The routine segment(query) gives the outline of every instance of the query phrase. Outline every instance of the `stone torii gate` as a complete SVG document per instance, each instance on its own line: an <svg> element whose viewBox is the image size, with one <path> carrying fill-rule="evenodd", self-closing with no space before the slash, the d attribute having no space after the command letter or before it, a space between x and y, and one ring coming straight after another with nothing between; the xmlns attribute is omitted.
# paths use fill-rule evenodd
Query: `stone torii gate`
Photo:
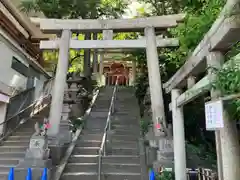
<svg viewBox="0 0 240 180"><path fill-rule="evenodd" d="M165 47L178 46L178 39L160 38L156 38L155 29L162 30L177 26L178 22L183 20L184 16L183 14L179 14L175 15L171 15L154 17L147 18L129 19L101 20L81 20L43 19L39 21L41 30L46 33L57 34L61 34L61 38L55 40L43 41L40 42L40 49L59 49L59 57L55 81L52 96L52 101L49 120L50 120L51 128L49 131L49 135L57 139L59 133L59 127L61 119L62 104L63 102L64 90L68 68L69 49L125 49L146 48L149 80L153 118L154 125L158 124L160 119L165 125L165 115L162 91L161 76L160 77L157 47ZM112 30L115 32L121 32L144 31L145 36L143 39L133 40L106 40L107 38L103 40L75 40L71 39L72 32L82 33L89 32L99 33L108 30ZM159 133L159 131L154 127L156 137Z"/></svg>

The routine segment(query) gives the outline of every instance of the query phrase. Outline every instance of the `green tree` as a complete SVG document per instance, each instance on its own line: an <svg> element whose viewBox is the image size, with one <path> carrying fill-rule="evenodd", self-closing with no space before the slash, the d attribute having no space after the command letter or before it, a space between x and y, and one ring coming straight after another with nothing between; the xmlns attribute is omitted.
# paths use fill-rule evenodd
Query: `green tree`
<svg viewBox="0 0 240 180"><path fill-rule="evenodd" d="M60 18L58 19L66 18L71 19L80 18L84 19L109 18L115 18L120 17L127 5L126 1L122 0L77 0L79 1L73 0L22 0L20 7L20 10L28 14L31 12L42 12L46 17L51 18ZM70 60L71 64L70 71L82 71L83 67L83 59L90 59L91 55L90 50L80 51L82 50L71 50L70 55ZM51 61L50 65L55 64L52 62L56 62L58 56L58 52L52 51L45 51L43 56L46 61L49 62ZM73 37L78 38L79 40L88 39L92 38L90 34L85 34L85 36L81 34L73 34ZM51 65L50 69L55 69L55 67Z"/></svg>
<svg viewBox="0 0 240 180"><path fill-rule="evenodd" d="M82 1L71 0L22 0L20 7L20 10L28 14L28 13L33 12L42 12L46 17L51 18L67 18L71 19L76 18L83 18L81 19L92 18L90 19L103 17L113 18L120 17L127 5L126 1L120 0L80 0Z"/></svg>
<svg viewBox="0 0 240 180"><path fill-rule="evenodd" d="M177 48L170 48L159 49L159 62L161 70L163 83L165 82L184 64L187 59L187 57L195 48L212 25L226 1L224 0L180 0L182 1L174 0L163 0L159 1L155 0L140 0L138 1L150 5L151 12L147 13L142 9L140 9L140 16L150 16L163 15L186 12L186 17L183 23L179 24L179 26L168 30L162 33L165 37L174 37L179 39L181 45ZM208 159L207 152L215 152L214 143L214 134L205 130L204 115L204 97L200 97L193 102L185 106L184 107L186 140L193 145L197 147L199 156L203 156ZM136 85L138 97L142 99L143 95L146 91L147 86L146 85L147 78L139 77L138 85ZM145 53L143 52L134 52L134 55L139 64L142 64L141 68L147 71ZM168 95L164 95L165 103L167 108L171 100ZM167 119L171 119L171 114L169 115L168 111L166 108ZM142 74L147 76L147 73Z"/></svg>

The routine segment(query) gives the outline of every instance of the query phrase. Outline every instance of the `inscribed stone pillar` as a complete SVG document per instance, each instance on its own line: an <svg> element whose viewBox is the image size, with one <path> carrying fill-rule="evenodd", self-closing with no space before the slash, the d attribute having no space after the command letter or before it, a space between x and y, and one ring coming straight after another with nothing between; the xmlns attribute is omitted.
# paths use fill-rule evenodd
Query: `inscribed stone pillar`
<svg viewBox="0 0 240 180"><path fill-rule="evenodd" d="M236 121L231 119L230 118L226 110L224 110L224 127L218 131L215 131L216 139L216 145L218 160L218 170L219 180L228 180L239 179L240 175L240 147L238 137L237 129L236 125ZM211 52L207 57L207 63L209 67L214 67L220 69L224 62L224 55L220 52ZM217 90L212 89L211 94L212 99L216 99L217 98L221 95L219 91ZM209 80L213 81L215 77L210 68L209 73L211 79Z"/></svg>
<svg viewBox="0 0 240 180"><path fill-rule="evenodd" d="M176 89L173 89L171 93L172 103L172 113L173 129L173 133L174 153L174 165L175 175L175 179L180 180L185 180L187 179L186 174L186 159L185 140L184 125L183 108L181 107L177 107L177 98L181 95L180 90Z"/></svg>
<svg viewBox="0 0 240 180"><path fill-rule="evenodd" d="M159 130L157 130L156 125L161 122L163 123L166 128L165 114L163 97L162 86L162 85L159 67L158 55L156 43L156 39L155 34L154 27L146 27L145 29L146 45L147 45L146 49L147 59L148 73L150 90L151 98L151 105L153 117L155 135L159 135Z"/></svg>
<svg viewBox="0 0 240 180"><path fill-rule="evenodd" d="M96 49L94 49L93 58L93 73L97 73L98 71L98 50ZM97 40L97 36L98 34L97 33L93 33L93 40Z"/></svg>
<svg viewBox="0 0 240 180"><path fill-rule="evenodd" d="M64 91L66 82L67 71L68 72L69 47L71 36L71 31L67 30L63 30L59 49L59 56L57 68L56 75L53 88L52 99L50 113L49 119L51 126L51 127L48 131L48 135L52 136L56 136L59 132L59 128L61 119L62 108L64 95Z"/></svg>

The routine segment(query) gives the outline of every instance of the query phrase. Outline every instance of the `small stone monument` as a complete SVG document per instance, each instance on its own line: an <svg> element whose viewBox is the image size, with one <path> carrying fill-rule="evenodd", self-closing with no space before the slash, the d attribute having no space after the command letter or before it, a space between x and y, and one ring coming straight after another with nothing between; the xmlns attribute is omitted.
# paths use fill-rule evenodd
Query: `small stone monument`
<svg viewBox="0 0 240 180"><path fill-rule="evenodd" d="M159 119L158 122L161 127L162 128L157 131L157 137L156 135L153 128L158 128L156 127L149 127L149 130L144 139L149 141L149 145L146 149L147 156L147 160L148 166L152 164L154 169L157 170L160 168L173 168L174 164L173 163L174 156L173 145L172 126L170 123L167 128L164 125ZM144 115L145 119L152 119L151 102L150 95L150 91L148 87L148 89L144 99L144 105L146 109L145 110Z"/></svg>
<svg viewBox="0 0 240 180"><path fill-rule="evenodd" d="M35 132L31 138L30 140L29 147L25 155L25 158L21 161L20 162L16 168L15 173L19 180L24 180L26 175L26 172L28 168L32 168L33 180L39 180L42 174L42 172L44 168L48 168L49 173L49 175L52 168L52 162L49 158L49 155L50 151L48 147L48 141L46 133L45 134L46 128L42 129L39 127L39 123L38 122L34 125L35 131ZM46 122L47 121L43 122L46 123ZM45 125L42 126L45 127Z"/></svg>

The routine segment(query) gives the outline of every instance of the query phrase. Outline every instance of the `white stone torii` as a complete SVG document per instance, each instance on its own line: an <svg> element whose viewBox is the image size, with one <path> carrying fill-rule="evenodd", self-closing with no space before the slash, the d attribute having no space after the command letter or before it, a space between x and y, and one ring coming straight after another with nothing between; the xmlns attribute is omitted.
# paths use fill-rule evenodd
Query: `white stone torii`
<svg viewBox="0 0 240 180"><path fill-rule="evenodd" d="M70 48L77 48L75 49L84 48L110 49L113 45L116 48L146 48L147 52L147 58L149 78L149 82L150 86L153 117L155 127L159 120L165 122L165 115L163 99L162 92L162 87L159 69L158 55L157 51L157 47L178 46L178 39L155 39L155 32L153 27L145 27L145 33L146 39L138 40L84 40L86 41L71 40L71 36L64 37L72 33L70 30L63 30L61 40L51 41L41 41L40 49L55 49L59 48L60 52L59 56L58 69L62 68L61 70L57 70L54 89L57 91L53 90L55 93L53 93L52 104L50 114L50 123L52 124L52 128L53 134L59 133L59 129L57 119L61 119L60 108L55 105L63 101L62 95L60 94L64 92L64 82L62 78L61 80L57 77L61 77L65 74L64 77L67 73L67 67L65 67L68 63L68 58L66 59L64 58L68 57L68 53L63 55L61 51L68 52ZM63 88L59 87L63 85ZM154 132L157 134L157 130ZM64 62L64 67L62 66ZM66 48L65 50L62 48Z"/></svg>
<svg viewBox="0 0 240 180"><path fill-rule="evenodd" d="M61 112L62 108L58 103L62 105L65 83L68 67L68 57L70 48L136 48L146 48L147 59L149 80L151 99L151 104L153 115L154 128L159 122L159 118L165 124L165 115L161 79L159 69L159 65L157 47L177 46L179 42L175 39L170 40L174 42L169 43L169 40L163 39L160 40L156 39L155 28L164 29L176 26L178 21L182 20L185 17L181 14L179 15L174 15L155 17L150 18L111 20L57 20L51 19L49 20L45 19L39 21L40 23L41 30L48 33L61 33L62 35L60 40L47 42L41 42L41 48L55 48L59 47L59 58L56 75L55 83L53 91L52 101L49 120L51 124L51 128L49 132L50 135L57 137L59 133L59 126L61 118ZM71 32L101 32L104 30L111 30L121 32L132 30L130 31L142 31L144 28L145 39L124 41L103 40L99 41L77 41L71 40ZM158 135L158 130L155 128L155 135ZM43 46L44 43L49 45Z"/></svg>

